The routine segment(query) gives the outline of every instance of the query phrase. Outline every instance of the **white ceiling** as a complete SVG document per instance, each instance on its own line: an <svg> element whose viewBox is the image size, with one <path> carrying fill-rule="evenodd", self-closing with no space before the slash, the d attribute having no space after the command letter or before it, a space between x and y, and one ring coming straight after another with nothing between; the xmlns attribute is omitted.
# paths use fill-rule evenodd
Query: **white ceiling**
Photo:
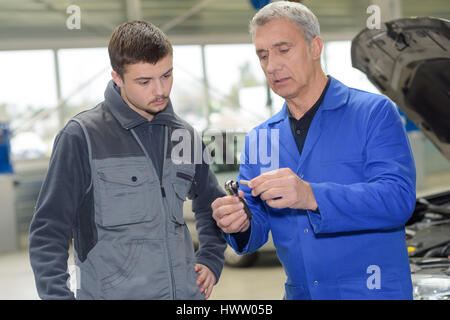
<svg viewBox="0 0 450 320"><path fill-rule="evenodd" d="M248 31L248 23L255 11L248 0L71 0L0 0L0 50L96 47L107 46L110 35L116 25L128 20L144 19L155 24L164 30L174 44L246 43L251 41ZM325 40L349 40L365 27L368 16L366 12L368 6L372 3L391 2L395 0L304 0L303 3L312 9L320 21L322 36ZM402 17L417 16L434 16L449 19L450 15L450 8L448 0L425 1L421 0L398 0L400 9L398 16ZM77 5L81 11L81 29L68 30L66 22L70 15L65 11L70 4Z"/></svg>

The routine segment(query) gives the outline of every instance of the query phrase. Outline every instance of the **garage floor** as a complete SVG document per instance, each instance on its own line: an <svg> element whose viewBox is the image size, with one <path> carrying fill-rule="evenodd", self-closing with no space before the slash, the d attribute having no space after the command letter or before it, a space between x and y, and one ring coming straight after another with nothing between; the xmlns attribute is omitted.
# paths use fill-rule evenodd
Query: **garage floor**
<svg viewBox="0 0 450 320"><path fill-rule="evenodd" d="M253 300L280 299L283 292L283 285L286 279L284 272L274 253L263 253L259 258L255 265L251 268L243 269L230 268L225 266L220 281L213 291L210 299L237 300ZM29 262L27 250L13 253L0 255L0 300L30 300L39 299L35 286L33 274Z"/></svg>

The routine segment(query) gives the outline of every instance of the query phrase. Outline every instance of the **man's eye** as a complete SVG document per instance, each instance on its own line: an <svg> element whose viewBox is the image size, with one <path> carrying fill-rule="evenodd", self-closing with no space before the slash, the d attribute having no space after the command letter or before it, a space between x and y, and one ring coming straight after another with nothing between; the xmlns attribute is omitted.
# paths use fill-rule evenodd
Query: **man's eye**
<svg viewBox="0 0 450 320"><path fill-rule="evenodd" d="M138 83L142 86L149 84L148 83L148 81L141 81Z"/></svg>
<svg viewBox="0 0 450 320"><path fill-rule="evenodd" d="M262 61L266 60L268 56L266 55L262 55L259 57L261 61Z"/></svg>
<svg viewBox="0 0 450 320"><path fill-rule="evenodd" d="M280 51L282 53L287 53L289 50L289 48L280 48L279 52Z"/></svg>
<svg viewBox="0 0 450 320"><path fill-rule="evenodd" d="M170 78L172 74L170 73L168 74L163 75L164 78Z"/></svg>

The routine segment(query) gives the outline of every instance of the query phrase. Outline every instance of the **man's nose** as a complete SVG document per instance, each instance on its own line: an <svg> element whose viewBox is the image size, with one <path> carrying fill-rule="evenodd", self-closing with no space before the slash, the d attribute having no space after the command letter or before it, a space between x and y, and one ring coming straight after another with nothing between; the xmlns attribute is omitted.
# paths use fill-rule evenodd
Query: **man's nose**
<svg viewBox="0 0 450 320"><path fill-rule="evenodd" d="M164 94L164 87L162 81L158 80L154 81L153 91L153 95L158 96L163 96Z"/></svg>
<svg viewBox="0 0 450 320"><path fill-rule="evenodd" d="M279 60L275 55L272 55L267 58L267 60L266 71L271 74L277 71L281 68L281 64Z"/></svg>

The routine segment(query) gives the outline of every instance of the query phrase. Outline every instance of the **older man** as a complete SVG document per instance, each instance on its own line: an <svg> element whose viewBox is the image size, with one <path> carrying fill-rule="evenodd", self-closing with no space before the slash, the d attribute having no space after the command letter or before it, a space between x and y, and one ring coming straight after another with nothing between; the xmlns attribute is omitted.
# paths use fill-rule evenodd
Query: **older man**
<svg viewBox="0 0 450 320"><path fill-rule="evenodd" d="M286 299L412 299L412 290L404 227L413 210L415 202L415 167L407 137L394 104L386 97L347 87L333 77L325 75L320 64L323 43L319 35L319 24L313 13L302 4L280 1L266 6L255 15L250 25L256 51L262 68L273 91L286 100L281 111L254 129L247 137L238 180L250 180L248 187L243 185L239 195L245 198L253 215L250 221L237 198L230 196L216 199L212 205L214 218L224 233L229 244L239 253L243 254L255 251L266 242L271 230L276 250L287 274ZM265 145L279 151L271 155L272 164L255 157L252 148ZM281 155L273 160L275 154Z"/></svg>

